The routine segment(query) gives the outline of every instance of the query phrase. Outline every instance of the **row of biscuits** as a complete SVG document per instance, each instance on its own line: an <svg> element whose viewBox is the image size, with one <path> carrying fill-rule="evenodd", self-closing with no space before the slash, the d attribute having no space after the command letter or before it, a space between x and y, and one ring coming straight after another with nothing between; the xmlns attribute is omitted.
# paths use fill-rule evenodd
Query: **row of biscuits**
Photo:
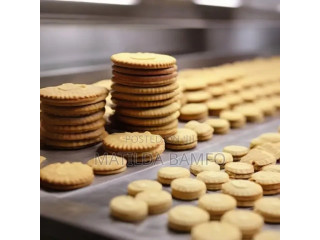
<svg viewBox="0 0 320 240"><path fill-rule="evenodd" d="M230 122L232 128L238 128L243 126L246 122L262 122L265 116L274 115L280 107L279 62L279 58L271 58L267 59L256 59L249 61L242 61L210 68L196 69L189 69L180 71L178 80L184 90L181 102L183 106L180 111L180 121L197 120L204 120L207 115L218 117L226 119Z"/></svg>
<svg viewBox="0 0 320 240"><path fill-rule="evenodd" d="M269 239L279 239L279 234L276 232L260 232L264 222L269 223L280 223L280 199L277 197L266 198L261 196L270 194L263 191L267 183L278 184L280 187L279 165L266 165L261 171L252 174L250 180L230 180L228 174L220 171L220 167L216 162L207 162L195 162L190 165L190 170L180 167L167 167L161 168L158 172L158 181L164 185L170 185L172 197L179 200L192 200L199 199L197 207L188 205L179 205L170 209L168 216L168 225L171 229L176 231L191 232L192 239L210 239L211 234L217 234L223 229L230 229L226 232L220 233L222 239L259 239L265 236ZM124 221L139 221L148 216L148 209L162 209L158 212L151 210L150 214L157 214L162 213L168 210L172 204L172 199L169 193L162 190L162 186L156 181L150 180L138 180L128 184L128 192L131 197L125 196L119 196L114 198L110 203L111 216ZM218 154L232 154L236 156L245 156L250 150L243 146L230 145L224 148L225 151ZM125 201L134 202L131 209L117 207L120 203L120 198L123 205ZM218 190L222 188L222 193L210 194L206 194L206 190ZM235 207L253 207L254 211L246 210L239 210ZM233 163L249 165L249 163L235 162L226 163L226 169ZM141 207L145 201L144 216L136 214L141 212ZM196 179L190 178L190 171L198 177ZM271 133L267 133L259 137L271 136ZM218 187L211 189L207 185ZM212 178L210 182L205 180ZM252 164L250 169L254 170ZM142 195L144 197L134 197ZM238 168L233 166L234 170ZM274 168L271 166L279 166ZM241 170L241 165L238 169ZM216 183L216 185L209 184Z"/></svg>
<svg viewBox="0 0 320 240"><path fill-rule="evenodd" d="M210 100L207 105L195 103L185 105L181 108L178 102L180 88L177 82L177 72L176 61L173 57L166 55L146 53L120 53L112 56L113 66L113 85L108 81L99 81L93 85L77 84L69 83L54 87L45 88L40 90L41 108L41 142L46 146L63 149L72 149L86 147L100 142L106 134L104 127L107 118L113 113L113 121L119 128L141 132L148 131L165 137L169 137L177 133L178 117L181 121L198 120L204 119L209 115L218 115L229 122L231 128L242 127L246 121L259 122L263 120L263 116L273 114L274 110L274 105L260 98L256 103L254 98L243 104L239 96L242 88L235 88L231 95L223 96L217 100ZM221 83L234 85L236 81L245 82L244 89L259 86L266 86L268 82L278 78L276 73L266 78L261 76L267 70L271 72L276 71L278 59L274 58L234 63L229 65L205 69L188 71L182 71L183 78L187 78L189 82L204 82L210 84L214 87L219 87ZM212 136L209 131L203 135L198 134L199 141L209 140ZM205 92L198 92L193 94L193 99L202 98L206 95ZM277 88L273 91L268 91L267 98L279 93ZM252 64L257 66L255 71L247 71ZM244 68L247 72L239 74L239 69ZM247 78L251 74L260 77L256 78ZM247 76L246 80L241 80L237 78ZM196 145L194 140L188 147ZM226 133L226 128L219 132ZM107 99L108 107L103 99ZM194 76L198 76L200 80L194 78ZM107 97L110 90L112 94ZM219 77L219 81L213 79Z"/></svg>
<svg viewBox="0 0 320 240"><path fill-rule="evenodd" d="M228 146L223 149L223 152L214 152L207 155L207 160L210 162L204 164L200 162L192 166L191 170L195 175L207 169L217 169L219 170L224 168L230 177L236 179L251 179L263 185L264 194L277 194L280 190L280 182L268 182L268 177L272 179L272 174L262 174L258 173L254 174L252 172L266 169L277 170L272 165L276 163L280 158L280 133L265 133L252 140L256 145L250 150L242 146ZM165 140L159 135L155 135L148 132L142 133L117 133L108 135L104 140L103 145L107 155L95 160L88 161L88 163L96 174L113 174L123 172L126 168L127 160L134 163L155 161L159 159L164 150ZM197 139L197 134L194 130L187 129L178 129L180 135L175 139L171 137L172 146L177 146L174 148L179 148L187 146L190 140ZM49 165L47 169L54 168L48 172L49 176L45 175L42 181L44 186L50 188L50 183L52 183L52 188L55 188L56 184L60 186L56 187L63 190L63 183L59 181L55 183L53 180L50 180L50 174L58 169L66 167L72 169L72 164L68 163L63 164L57 163L58 164ZM66 190L82 187L84 183L83 182L75 184L72 182L65 182ZM86 181L87 185L91 183L93 179L89 177L91 181ZM40 157L40 163L46 158ZM209 173L207 177L211 177ZM122 164L119 164L120 160ZM222 184L223 182L217 183Z"/></svg>

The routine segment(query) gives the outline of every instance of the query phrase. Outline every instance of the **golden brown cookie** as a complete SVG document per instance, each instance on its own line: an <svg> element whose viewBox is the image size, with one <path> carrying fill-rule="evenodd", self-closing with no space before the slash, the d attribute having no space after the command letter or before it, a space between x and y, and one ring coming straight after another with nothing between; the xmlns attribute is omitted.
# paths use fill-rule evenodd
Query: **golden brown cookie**
<svg viewBox="0 0 320 240"><path fill-rule="evenodd" d="M215 119L209 119L204 122L208 124L214 129L214 134L224 134L228 133L230 129L230 125L229 121L228 121L224 119L217 118Z"/></svg>
<svg viewBox="0 0 320 240"><path fill-rule="evenodd" d="M112 81L119 84L127 86L138 87L147 87L149 88L154 87L158 87L165 86L171 84L172 84L177 81L176 77L168 79L162 80L163 79L158 79L154 81L147 81L149 80L143 81L135 81L131 79L132 80L125 79L127 80L121 79L123 78L112 77Z"/></svg>
<svg viewBox="0 0 320 240"><path fill-rule="evenodd" d="M278 160L280 159L280 142L276 143L264 143L260 145L259 145L254 149L261 150L267 152L271 154Z"/></svg>
<svg viewBox="0 0 320 240"><path fill-rule="evenodd" d="M158 126L162 126L172 122L177 119L180 114L179 111L177 111L173 113L163 117L155 118L157 117L151 118L141 118L131 117L119 115L116 116L117 119L124 123L135 126L140 126L144 127L151 126L149 127Z"/></svg>
<svg viewBox="0 0 320 240"><path fill-rule="evenodd" d="M154 88L155 87L131 87L115 83L112 86L112 90L117 92L126 93L143 95L158 94L166 93L174 91L178 89L179 87L178 83L176 81L171 84Z"/></svg>
<svg viewBox="0 0 320 240"><path fill-rule="evenodd" d="M254 172L254 168L252 164L241 162L230 162L225 165L225 171L229 176L230 178L237 179L249 179L252 175Z"/></svg>
<svg viewBox="0 0 320 240"><path fill-rule="evenodd" d="M172 196L177 199L184 200L193 200L198 199L198 198L206 193L206 185L201 181L197 179L189 178L177 178L179 179L175 179L171 182Z"/></svg>
<svg viewBox="0 0 320 240"><path fill-rule="evenodd" d="M265 222L270 223L280 223L280 199L276 197L263 197L254 203L254 211L261 215L264 219Z"/></svg>
<svg viewBox="0 0 320 240"><path fill-rule="evenodd" d="M110 213L113 217L122 221L129 222L133 222L140 221L146 218L148 214L148 206L146 202L139 199L133 198L132 196L122 195L123 196L118 196L114 198L110 201L109 207L110 209Z"/></svg>
<svg viewBox="0 0 320 240"><path fill-rule="evenodd" d="M220 166L214 162L211 162L206 160L200 161L201 160L193 162L190 166L190 172L194 174L194 175L198 175L200 173L204 171L220 171Z"/></svg>
<svg viewBox="0 0 320 240"><path fill-rule="evenodd" d="M134 68L122 67L115 65L113 65L112 68L115 71L121 73L132 75L146 75L151 76L164 75L171 74L177 71L177 67L178 66L174 65L172 67L157 69L140 69Z"/></svg>
<svg viewBox="0 0 320 240"><path fill-rule="evenodd" d="M100 87L99 86L80 84L66 83L58 86L42 88L40 91L40 98L41 102L49 105L60 106L80 106L94 103L102 101L106 98L108 91L106 88Z"/></svg>
<svg viewBox="0 0 320 240"><path fill-rule="evenodd" d="M117 115L118 114L125 116L141 118L151 118L164 117L174 113L175 112L179 110L180 106L180 104L176 102L174 102L170 104L162 107L153 108L145 109L123 108L124 107L118 108L116 108Z"/></svg>
<svg viewBox="0 0 320 240"><path fill-rule="evenodd" d="M217 163L220 167L222 169L224 168L225 164L226 164L233 161L233 158L231 154L226 152L212 152L208 154L207 155L207 160Z"/></svg>
<svg viewBox="0 0 320 240"><path fill-rule="evenodd" d="M112 98L119 100L134 101L144 101L148 102L161 101L169 99L176 96L180 93L180 90L178 89L173 91L165 93L149 94L144 95L136 94L123 93L115 91L111 92Z"/></svg>
<svg viewBox="0 0 320 240"><path fill-rule="evenodd" d="M206 105L205 104L195 103L190 103L192 104L187 104L181 107L180 112L179 120L184 121L196 120L200 120L206 118L208 115L208 109Z"/></svg>
<svg viewBox="0 0 320 240"><path fill-rule="evenodd" d="M77 125L53 125L47 124L43 122L41 124L42 127L50 132L59 133L82 133L86 132L93 131L102 127L104 127L106 120L104 119L99 119L96 121L85 124Z"/></svg>
<svg viewBox="0 0 320 240"><path fill-rule="evenodd" d="M145 179L141 180L137 180L130 183L127 188L128 190L128 194L132 196L134 196L139 193L146 190L158 190L158 191L162 190L162 186L159 182L151 180Z"/></svg>
<svg viewBox="0 0 320 240"><path fill-rule="evenodd" d="M149 127L143 126L136 126L128 125L125 127L128 131L129 129L131 130L141 132L149 131L150 133L159 135L163 137L168 137L172 135L176 134L178 125L178 121L176 120L173 121L167 124L160 126Z"/></svg>
<svg viewBox="0 0 320 240"><path fill-rule="evenodd" d="M231 128L240 128L244 126L246 122L246 120L245 116L241 113L233 111L225 110L227 111L222 111L220 114L220 118L228 120L230 124Z"/></svg>
<svg viewBox="0 0 320 240"><path fill-rule="evenodd" d="M117 66L118 66L137 69L160 69L172 67L176 64L176 59L170 56L161 54L149 53L143 53L139 52L137 53L121 53L115 54L111 56L111 61Z"/></svg>
<svg viewBox="0 0 320 240"><path fill-rule="evenodd" d="M238 227L241 230L243 239L250 239L261 230L264 224L263 218L258 214L254 212L246 210L231 210L224 214L221 219L221 222L226 222Z"/></svg>
<svg viewBox="0 0 320 240"><path fill-rule="evenodd" d="M107 175L120 173L126 170L126 166L127 162L126 159L113 155L101 155L103 156L98 156L89 160L87 163L93 170L95 174L100 175Z"/></svg>
<svg viewBox="0 0 320 240"><path fill-rule="evenodd" d="M259 184L262 186L264 195L270 195L279 194L280 192L280 174L279 172L265 171L261 171L256 173L255 173L251 176L250 180Z"/></svg>
<svg viewBox="0 0 320 240"><path fill-rule="evenodd" d="M50 148L59 149L79 149L94 145L101 142L105 136L107 136L108 133L107 132L103 132L101 135L96 138L89 139L83 140L66 141L62 140L56 140L47 138L40 136L41 138L41 143L45 146Z"/></svg>
<svg viewBox="0 0 320 240"><path fill-rule="evenodd" d="M205 141L210 140L213 136L214 129L208 124L206 123L200 123L194 120L190 121L183 127L196 131L195 132L197 133L197 137L198 141Z"/></svg>
<svg viewBox="0 0 320 240"><path fill-rule="evenodd" d="M240 104L244 101L243 100L239 94L227 94L229 95L225 95L222 97L220 99L226 102L227 102L227 103L230 107L231 108L235 107L235 106Z"/></svg>
<svg viewBox="0 0 320 240"><path fill-rule="evenodd" d="M57 190L70 190L79 188L84 187L91 184L94 177L92 168L88 165L77 162L69 163L71 162L65 162L63 163L56 163L48 165L40 169L40 184L42 187Z"/></svg>
<svg viewBox="0 0 320 240"><path fill-rule="evenodd" d="M141 133L135 132L126 132L124 133L116 133L108 135L103 141L105 149L109 152L145 152L156 149L157 147L163 143L163 139L162 137L158 135L154 135L148 132Z"/></svg>
<svg viewBox="0 0 320 240"><path fill-rule="evenodd" d="M261 170L262 167L267 165L276 163L276 158L271 154L267 152L261 150L255 149L251 149L245 156L241 158L241 162L252 164L254 167L255 171L257 171Z"/></svg>
<svg viewBox="0 0 320 240"><path fill-rule="evenodd" d="M148 213L152 215L155 214L160 214L167 211L172 205L172 196L167 191L159 190L145 190L143 191L138 193L135 197L136 199L141 200L147 203L148 207Z"/></svg>
<svg viewBox="0 0 320 240"><path fill-rule="evenodd" d="M117 106L131 108L149 108L160 107L165 106L178 101L179 100L179 96L178 95L166 100L165 100L149 102L139 101L130 101L120 100L112 98L112 100Z"/></svg>
<svg viewBox="0 0 320 240"><path fill-rule="evenodd" d="M41 137L43 137L47 139L57 140L66 141L71 141L75 140L76 141L80 140L95 139L102 135L105 131L104 127L102 127L95 130L87 132L73 133L58 133L50 132L42 128L40 130Z"/></svg>
<svg viewBox="0 0 320 240"><path fill-rule="evenodd" d="M260 185L248 180L232 180L222 185L222 193L228 194L234 197L237 201L237 206L240 207L250 207L254 205L254 202L262 197L263 190L261 186Z"/></svg>
<svg viewBox="0 0 320 240"><path fill-rule="evenodd" d="M198 205L201 208L207 211L210 215L210 219L213 220L220 220L221 216L228 211L232 210L236 208L237 202L235 198L229 195L220 193L217 193L213 194L206 194L199 198Z"/></svg>
<svg viewBox="0 0 320 240"><path fill-rule="evenodd" d="M151 82L164 81L172 79L177 77L177 72L174 72L170 74L153 76L143 75L140 76L136 75L123 74L115 71L112 72L114 78L121 79L122 81L126 81L143 82L141 83L147 82Z"/></svg>
<svg viewBox="0 0 320 240"><path fill-rule="evenodd" d="M106 103L105 101L101 101L92 104L80 106L72 106L74 107L66 106L53 106L42 103L41 102L40 109L44 112L51 115L65 117L76 117L88 115L98 112L104 109Z"/></svg>
<svg viewBox="0 0 320 240"><path fill-rule="evenodd" d="M211 96L208 92L204 91L194 91L190 92L184 93L186 96L187 102L190 103L201 103L205 102L211 98Z"/></svg>
<svg viewBox="0 0 320 240"><path fill-rule="evenodd" d="M249 151L249 149L248 148L244 146L234 145L231 145L224 147L223 152L227 152L229 153L233 156L233 160L236 161L240 161L242 157L246 155Z"/></svg>
<svg viewBox="0 0 320 240"><path fill-rule="evenodd" d="M208 107L209 115L212 116L220 116L220 113L223 111L228 109L229 108L229 104L226 101L222 100L218 100L214 99L212 100L211 100L206 103Z"/></svg>
<svg viewBox="0 0 320 240"><path fill-rule="evenodd" d="M179 178L183 178L188 177L190 176L190 172L188 169L180 167L164 167L160 169L157 174L157 180L161 183L166 185L170 185L173 180Z"/></svg>
<svg viewBox="0 0 320 240"><path fill-rule="evenodd" d="M202 181L206 184L207 190L212 190L214 191L221 190L222 184L229 181L229 177L227 173L220 171L203 171L198 174L197 175L197 179L201 180Z"/></svg>
<svg viewBox="0 0 320 240"><path fill-rule="evenodd" d="M195 226L201 223L208 222L210 217L208 213L204 210L200 208L194 206L188 205L180 205L171 209L168 214L168 222L169 220L168 226L173 230L181 232L189 232L193 226Z"/></svg>
<svg viewBox="0 0 320 240"><path fill-rule="evenodd" d="M234 108L234 111L241 113L246 117L246 121L249 122L261 122L264 120L264 116L262 111L257 107L250 105L239 105Z"/></svg>
<svg viewBox="0 0 320 240"><path fill-rule="evenodd" d="M104 110L100 110L100 111L89 115L78 117L61 117L45 114L47 113L41 112L41 115L40 113L41 120L44 124L51 125L80 125L89 123L94 122L98 120L103 118L104 114Z"/></svg>
<svg viewBox="0 0 320 240"><path fill-rule="evenodd" d="M207 90L211 95L213 98L217 98L223 96L225 93L225 88L222 86L211 86L207 88Z"/></svg>
<svg viewBox="0 0 320 240"><path fill-rule="evenodd" d="M176 150L185 150L193 148L197 145L197 136L196 132L190 129L182 128L178 128L176 134L173 135L169 137L165 138L166 146L167 149Z"/></svg>

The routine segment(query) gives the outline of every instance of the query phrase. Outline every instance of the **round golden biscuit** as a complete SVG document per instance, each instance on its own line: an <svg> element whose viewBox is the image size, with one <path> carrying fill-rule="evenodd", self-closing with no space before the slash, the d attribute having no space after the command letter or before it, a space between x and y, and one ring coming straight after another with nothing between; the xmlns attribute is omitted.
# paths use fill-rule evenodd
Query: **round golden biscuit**
<svg viewBox="0 0 320 240"><path fill-rule="evenodd" d="M133 198L132 196L122 195L123 196L118 196L112 199L110 202L109 206L110 210L110 214L114 217L122 221L131 222L140 221L146 218L148 214L148 206L146 202L139 199Z"/></svg>
<svg viewBox="0 0 320 240"><path fill-rule="evenodd" d="M190 172L188 169L180 167L164 167L160 169L157 174L157 179L160 183L168 185L175 179L180 178L190 177Z"/></svg>
<svg viewBox="0 0 320 240"><path fill-rule="evenodd" d="M238 227L241 230L243 239L250 239L262 229L264 222L262 217L258 214L254 212L246 210L233 210L226 212L221 218L221 222L226 222Z"/></svg>
<svg viewBox="0 0 320 240"><path fill-rule="evenodd" d="M205 123L200 123L194 120L190 121L184 126L184 127L195 131L197 134L198 141L205 141L211 139L213 135L214 130L209 124Z"/></svg>
<svg viewBox="0 0 320 240"><path fill-rule="evenodd" d="M197 103L189 103L191 104L187 104L181 107L180 111L180 115L179 119L183 121L196 120L202 119L208 116L208 109L206 105L205 104Z"/></svg>
<svg viewBox="0 0 320 240"><path fill-rule="evenodd" d="M172 122L177 119L179 115L179 111L177 111L173 113L163 117L157 117L159 118L154 117L150 118L143 118L124 116L120 115L116 115L116 118L123 123L135 126L147 127L148 126L152 127L157 126L162 126Z"/></svg>
<svg viewBox="0 0 320 240"><path fill-rule="evenodd" d="M208 222L210 217L208 213L202 209L194 206L188 205L180 205L171 209L168 214L169 227L173 230L181 232L189 232L193 226L195 226L201 223Z"/></svg>
<svg viewBox="0 0 320 240"><path fill-rule="evenodd" d="M247 154L249 150L248 148L244 146L234 145L230 145L228 146L227 146L223 148L223 152L227 152L231 154L234 157L241 157Z"/></svg>
<svg viewBox="0 0 320 240"><path fill-rule="evenodd" d="M262 197L263 193L263 189L260 185L248 180L232 180L222 185L222 193L228 194L236 198L238 207L249 207L254 205L254 201Z"/></svg>
<svg viewBox="0 0 320 240"><path fill-rule="evenodd" d="M162 190L162 186L159 182L151 180L147 180L148 179L144 180L137 180L130 183L127 188L128 192L129 195L134 196L139 193L146 190Z"/></svg>
<svg viewBox="0 0 320 240"><path fill-rule="evenodd" d="M229 181L229 176L227 173L220 171L203 171L198 174L197 175L197 179L201 180L202 181L206 184L207 190L211 190L215 191L217 190L221 190L222 184Z"/></svg>
<svg viewBox="0 0 320 240"><path fill-rule="evenodd" d="M208 92L204 91L194 91L185 93L186 97L188 103L200 103L205 102L211 98L211 96Z"/></svg>
<svg viewBox="0 0 320 240"><path fill-rule="evenodd" d="M169 115L179 110L180 106L180 104L176 102L175 102L168 105L161 107L147 109L143 109L123 108L116 108L117 114L119 114L125 116L141 118L151 118L164 117Z"/></svg>
<svg viewBox="0 0 320 240"><path fill-rule="evenodd" d="M198 205L201 208L207 211L210 215L210 219L213 220L220 220L221 216L228 211L235 209L237 204L236 200L232 196L225 194L219 193L215 193L217 194L206 194L199 198Z"/></svg>
<svg viewBox="0 0 320 240"><path fill-rule="evenodd" d="M212 152L208 154L207 155L207 160L217 163L223 169L225 164L233 161L233 158L231 154L230 153L222 152Z"/></svg>
<svg viewBox="0 0 320 240"><path fill-rule="evenodd" d="M123 158L117 156L111 155L101 155L103 156L98 156L89 160L87 163L93 170L95 174L105 175L117 173L124 171L126 168L127 160Z"/></svg>
<svg viewBox="0 0 320 240"><path fill-rule="evenodd" d="M217 118L215 119L209 119L204 122L208 124L214 129L214 134L224 134L228 133L230 129L230 125L229 121L228 121L224 119Z"/></svg>
<svg viewBox="0 0 320 240"><path fill-rule="evenodd" d="M187 178L180 178L176 179L171 182L172 196L177 199L184 200L192 200L197 199L201 196L206 193L206 185L201 181L197 179Z"/></svg>
<svg viewBox="0 0 320 240"><path fill-rule="evenodd" d="M254 170L253 165L252 165L248 163L238 162L230 162L225 165L225 169L227 173L228 172L236 174L250 174L254 173Z"/></svg>
<svg viewBox="0 0 320 240"><path fill-rule="evenodd" d="M159 214L167 211L172 205L172 199L171 195L167 192L162 190L157 190L151 189L149 190L145 190L141 192L138 193L135 197L136 199L141 200L147 203L148 207L148 213L151 214Z"/></svg>
<svg viewBox="0 0 320 240"><path fill-rule="evenodd" d="M200 173L204 171L220 171L220 166L214 162L210 162L210 161L205 160L203 161L197 161L193 162L190 166L190 172L194 174L194 175L198 175Z"/></svg>
<svg viewBox="0 0 320 240"><path fill-rule="evenodd" d="M90 101L102 96L107 96L108 90L102 87L91 85L82 84L64 83L64 84L57 86L52 87L48 87L40 89L40 96L41 102L47 103L51 103L53 105L61 103L75 103L79 102L79 105L82 105L88 101Z"/></svg>
<svg viewBox="0 0 320 240"><path fill-rule="evenodd" d="M40 185L43 187L52 189L57 190L70 190L86 186L91 184L94 178L93 171L91 167L87 165L80 162L66 162L62 163L56 163L50 164L40 169Z"/></svg>
<svg viewBox="0 0 320 240"><path fill-rule="evenodd" d="M177 131L177 133L167 138L165 138L165 142L171 144L181 145L188 144L192 143L197 141L197 133L194 131L190 129L184 128L178 128Z"/></svg>
<svg viewBox="0 0 320 240"><path fill-rule="evenodd" d="M137 53L121 53L115 54L111 56L111 60L116 66L132 68L153 69L161 69L171 67L175 65L176 63L176 59L170 56L161 54L149 53L143 53L139 52Z"/></svg>
<svg viewBox="0 0 320 240"><path fill-rule="evenodd" d="M66 106L53 106L42 103L40 105L40 109L44 112L51 115L65 117L75 117L89 115L98 112L104 108L106 104L106 101L102 101L91 104L80 106L72 106L74 107Z"/></svg>
<svg viewBox="0 0 320 240"><path fill-rule="evenodd" d="M131 68L121 67L114 65L113 64L112 68L114 71L126 74L135 75L144 75L153 76L170 74L177 71L177 66L175 65L171 67L159 69L135 69Z"/></svg>
<svg viewBox="0 0 320 240"><path fill-rule="evenodd" d="M223 110L227 110L229 108L229 104L226 101L218 99L219 100L214 99L212 100L210 100L206 103L208 108L209 114L211 116L219 116L220 114Z"/></svg>
<svg viewBox="0 0 320 240"><path fill-rule="evenodd" d="M150 151L155 149L164 142L163 138L161 136L152 134L149 132L140 133L136 132L125 132L123 133L117 133L111 134L106 137L103 142L105 149L110 152L115 151L115 152L119 151L124 152L141 152Z"/></svg>
<svg viewBox="0 0 320 240"><path fill-rule="evenodd" d="M263 217L265 222L270 223L280 223L280 198L274 197L263 197L254 203L254 211L261 215Z"/></svg>

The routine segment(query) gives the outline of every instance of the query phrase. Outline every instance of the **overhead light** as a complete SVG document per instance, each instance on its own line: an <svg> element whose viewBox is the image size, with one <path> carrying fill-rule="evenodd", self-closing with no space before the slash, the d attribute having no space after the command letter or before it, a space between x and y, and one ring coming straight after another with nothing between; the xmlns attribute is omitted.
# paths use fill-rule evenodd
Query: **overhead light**
<svg viewBox="0 0 320 240"><path fill-rule="evenodd" d="M122 5L135 5L139 3L141 1L139 0L58 0L58 1L75 2L79 2L92 3L105 4Z"/></svg>
<svg viewBox="0 0 320 240"><path fill-rule="evenodd" d="M241 6L242 4L242 0L193 0L194 3L198 5L204 5L211 6L222 7L233 8L237 8Z"/></svg>

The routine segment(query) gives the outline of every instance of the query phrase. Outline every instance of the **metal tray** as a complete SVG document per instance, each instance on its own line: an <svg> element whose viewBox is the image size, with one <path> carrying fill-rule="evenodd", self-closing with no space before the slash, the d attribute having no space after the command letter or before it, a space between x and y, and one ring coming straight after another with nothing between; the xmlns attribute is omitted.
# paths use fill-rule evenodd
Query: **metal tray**
<svg viewBox="0 0 320 240"><path fill-rule="evenodd" d="M276 132L280 123L280 116L269 118L264 122L257 124L246 124L245 128L232 130L228 135L215 135L210 141L200 142L194 150L175 152L166 150L161 156L161 160L147 165L141 165L130 167L124 172L116 175L102 176L96 176L92 185L81 189L65 192L52 192L40 189L41 238L46 239L110 239L133 240L137 239L141 240L160 239L164 240L173 239L190 239L190 234L186 233L176 233L167 228L167 213L153 216L148 216L144 221L137 223L127 223L119 221L110 217L108 205L110 200L114 197L118 195L126 194L127 185L133 180L142 179L156 179L157 172L161 167L170 165L177 165L189 168L193 158L197 160L205 157L205 153L222 150L225 145L235 144L248 146L251 139L265 132ZM84 163L95 156L99 145L82 150L72 151L41 150L41 155L47 157L47 159L42 166L55 162L74 161L80 161ZM272 229L280 231L280 224L265 224L263 229ZM196 205L197 201L187 201L173 200L173 205L184 204L189 204ZM165 190L170 191L170 187L164 187Z"/></svg>

